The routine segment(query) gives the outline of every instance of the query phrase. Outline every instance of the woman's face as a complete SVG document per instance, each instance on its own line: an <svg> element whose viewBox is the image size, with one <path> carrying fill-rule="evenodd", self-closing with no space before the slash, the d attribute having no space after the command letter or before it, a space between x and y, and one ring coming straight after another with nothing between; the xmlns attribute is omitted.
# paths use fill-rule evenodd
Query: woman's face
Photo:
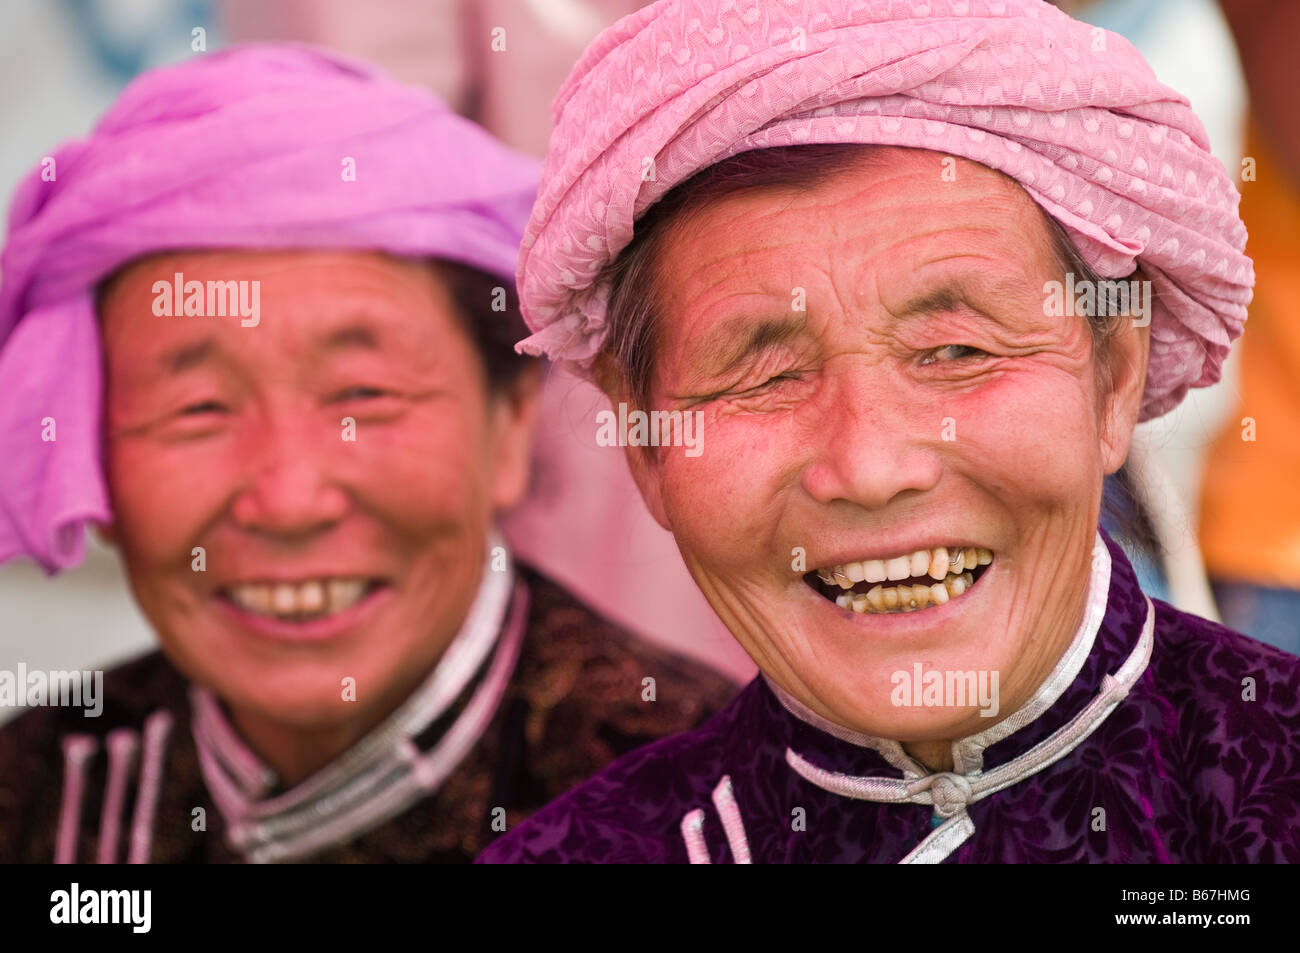
<svg viewBox="0 0 1300 953"><path fill-rule="evenodd" d="M107 365L107 463L115 522L109 531L123 555L135 595L173 661L189 676L213 688L234 709L299 727L379 720L427 674L458 629L480 580L493 513L521 496L526 472L532 396L488 397L480 358L459 324L443 281L428 267L371 252L189 252L153 257L126 268L107 288L100 304ZM237 317L157 316L155 281L171 286L178 272L189 281L241 281L259 289L260 320L247 326Z"/></svg>
<svg viewBox="0 0 1300 953"><path fill-rule="evenodd" d="M703 453L630 450L629 459L651 510L673 534L698 585L743 646L770 677L818 713L861 732L907 741L950 739L985 729L1023 704L1052 667L1082 618L1103 475L1121 465L1136 416L1145 368L1145 341L1128 323L1117 342L1114 396L1099 395L1087 319L1045 316L1044 283L1063 279L1040 212L1020 187L981 166L958 159L955 181L944 181L944 156L919 150L889 149L813 188L741 192L685 216L669 232L658 256L658 339L652 386L657 407L701 413ZM863 609L905 584L931 587L914 611L856 612L833 601L841 586L819 584L816 570L887 579ZM998 691L996 719L979 715L986 702L947 695L936 706L899 695L903 677L911 687L918 663L922 673L980 672ZM991 550L967 591L932 577L916 552Z"/></svg>

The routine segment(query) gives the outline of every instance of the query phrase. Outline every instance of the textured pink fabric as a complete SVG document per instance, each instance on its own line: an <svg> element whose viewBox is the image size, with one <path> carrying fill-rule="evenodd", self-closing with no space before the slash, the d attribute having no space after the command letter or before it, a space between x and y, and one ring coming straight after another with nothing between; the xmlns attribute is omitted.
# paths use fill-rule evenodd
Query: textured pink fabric
<svg viewBox="0 0 1300 953"><path fill-rule="evenodd" d="M101 355L92 296L97 282L134 257L175 248L351 248L460 261L509 280L514 272L520 236L536 191L537 161L508 150L424 89L398 84L361 63L312 47L265 45L233 48L145 74L127 88L90 136L54 151L53 177L43 162L20 184L11 206L8 237L0 263L0 451L0 560L27 554L52 571L78 563L85 550L84 523L108 518L109 506L100 463ZM54 418L56 440L43 440L44 418ZM355 180L343 176L345 158L355 160Z"/></svg>
<svg viewBox="0 0 1300 953"><path fill-rule="evenodd" d="M1211 156L1203 127L1183 97L1159 83L1136 49L1119 36L1082 24L1040 0L663 0L617 23L592 43L554 102L555 131L520 259L519 284L525 317L535 333L519 347L588 367L603 340L609 287L597 277L632 238L634 221L673 186L726 157L749 150L809 143L865 143L920 148L970 159L1011 176L1066 229L1086 261L1104 278L1124 277L1140 262L1154 289L1150 359L1142 418L1158 416L1179 403L1189 387L1215 383L1231 342L1242 332L1254 277L1237 208L1239 195L1221 164Z"/></svg>

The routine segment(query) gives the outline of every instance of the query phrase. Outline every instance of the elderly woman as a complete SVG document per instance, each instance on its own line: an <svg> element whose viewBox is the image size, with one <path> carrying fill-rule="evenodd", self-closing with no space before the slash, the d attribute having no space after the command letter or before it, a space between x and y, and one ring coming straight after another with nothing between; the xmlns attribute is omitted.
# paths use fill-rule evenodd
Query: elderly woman
<svg viewBox="0 0 1300 953"><path fill-rule="evenodd" d="M96 521L121 553L133 591L163 648L107 675L98 719L78 709L36 708L0 732L0 861L469 860L501 832L636 744L691 727L730 696L723 680L625 637L533 570L514 563L495 529L497 515L524 495L539 377L537 362L512 353L520 322L510 280L535 183L535 162L510 152L426 93L319 50L250 46L145 75L126 90L89 139L59 149L25 181L14 203L0 293L0 365L6 459L0 484L0 557L28 555L57 570L80 558L83 522Z"/></svg>
<svg viewBox="0 0 1300 953"><path fill-rule="evenodd" d="M489 848L485 861L893 862L1300 861L1300 662L1288 655L1144 597L1122 552L1097 529L1103 478L1123 463L1135 423L1170 410L1190 387L1210 383L1243 323L1252 279L1235 192L1183 98L1158 83L1133 48L1036 0L726 4L711 0L666 0L620 23L592 45L556 101L557 127L521 262L521 299L534 335L524 345L586 366L616 403L694 416L700 452L630 437L627 458L650 510L674 536L699 587L762 672L732 704L701 728L625 757Z"/></svg>

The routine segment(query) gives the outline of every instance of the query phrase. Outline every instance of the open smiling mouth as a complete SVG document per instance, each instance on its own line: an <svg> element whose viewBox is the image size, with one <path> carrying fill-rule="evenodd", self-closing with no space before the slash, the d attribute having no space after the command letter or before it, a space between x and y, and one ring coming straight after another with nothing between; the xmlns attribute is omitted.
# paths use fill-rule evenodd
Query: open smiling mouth
<svg viewBox="0 0 1300 953"><path fill-rule="evenodd" d="M910 612L941 605L961 596L978 582L994 559L990 549L971 547L939 547L885 559L875 559L846 563L809 572L804 578L812 588L841 607L862 614L876 614Z"/></svg>
<svg viewBox="0 0 1300 953"><path fill-rule="evenodd" d="M280 621L302 622L334 615L353 607L384 584L381 580L352 577L330 577L288 582L250 582L233 584L221 590L218 595L244 611Z"/></svg>

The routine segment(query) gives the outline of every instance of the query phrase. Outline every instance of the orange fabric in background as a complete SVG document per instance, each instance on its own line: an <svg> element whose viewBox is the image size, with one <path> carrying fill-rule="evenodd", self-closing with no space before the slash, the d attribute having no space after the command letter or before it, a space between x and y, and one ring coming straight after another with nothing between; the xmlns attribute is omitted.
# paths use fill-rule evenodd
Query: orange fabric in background
<svg viewBox="0 0 1300 953"><path fill-rule="evenodd" d="M1247 130L1246 155L1256 158L1256 181L1239 183L1243 196L1241 211L1250 235L1245 252L1254 259L1257 283L1242 341L1240 398L1226 428L1211 447L1202 487L1200 525L1202 549L1210 576L1278 587L1300 588L1300 189L1270 152L1252 122ZM1242 440L1245 417L1255 419L1255 442Z"/></svg>

